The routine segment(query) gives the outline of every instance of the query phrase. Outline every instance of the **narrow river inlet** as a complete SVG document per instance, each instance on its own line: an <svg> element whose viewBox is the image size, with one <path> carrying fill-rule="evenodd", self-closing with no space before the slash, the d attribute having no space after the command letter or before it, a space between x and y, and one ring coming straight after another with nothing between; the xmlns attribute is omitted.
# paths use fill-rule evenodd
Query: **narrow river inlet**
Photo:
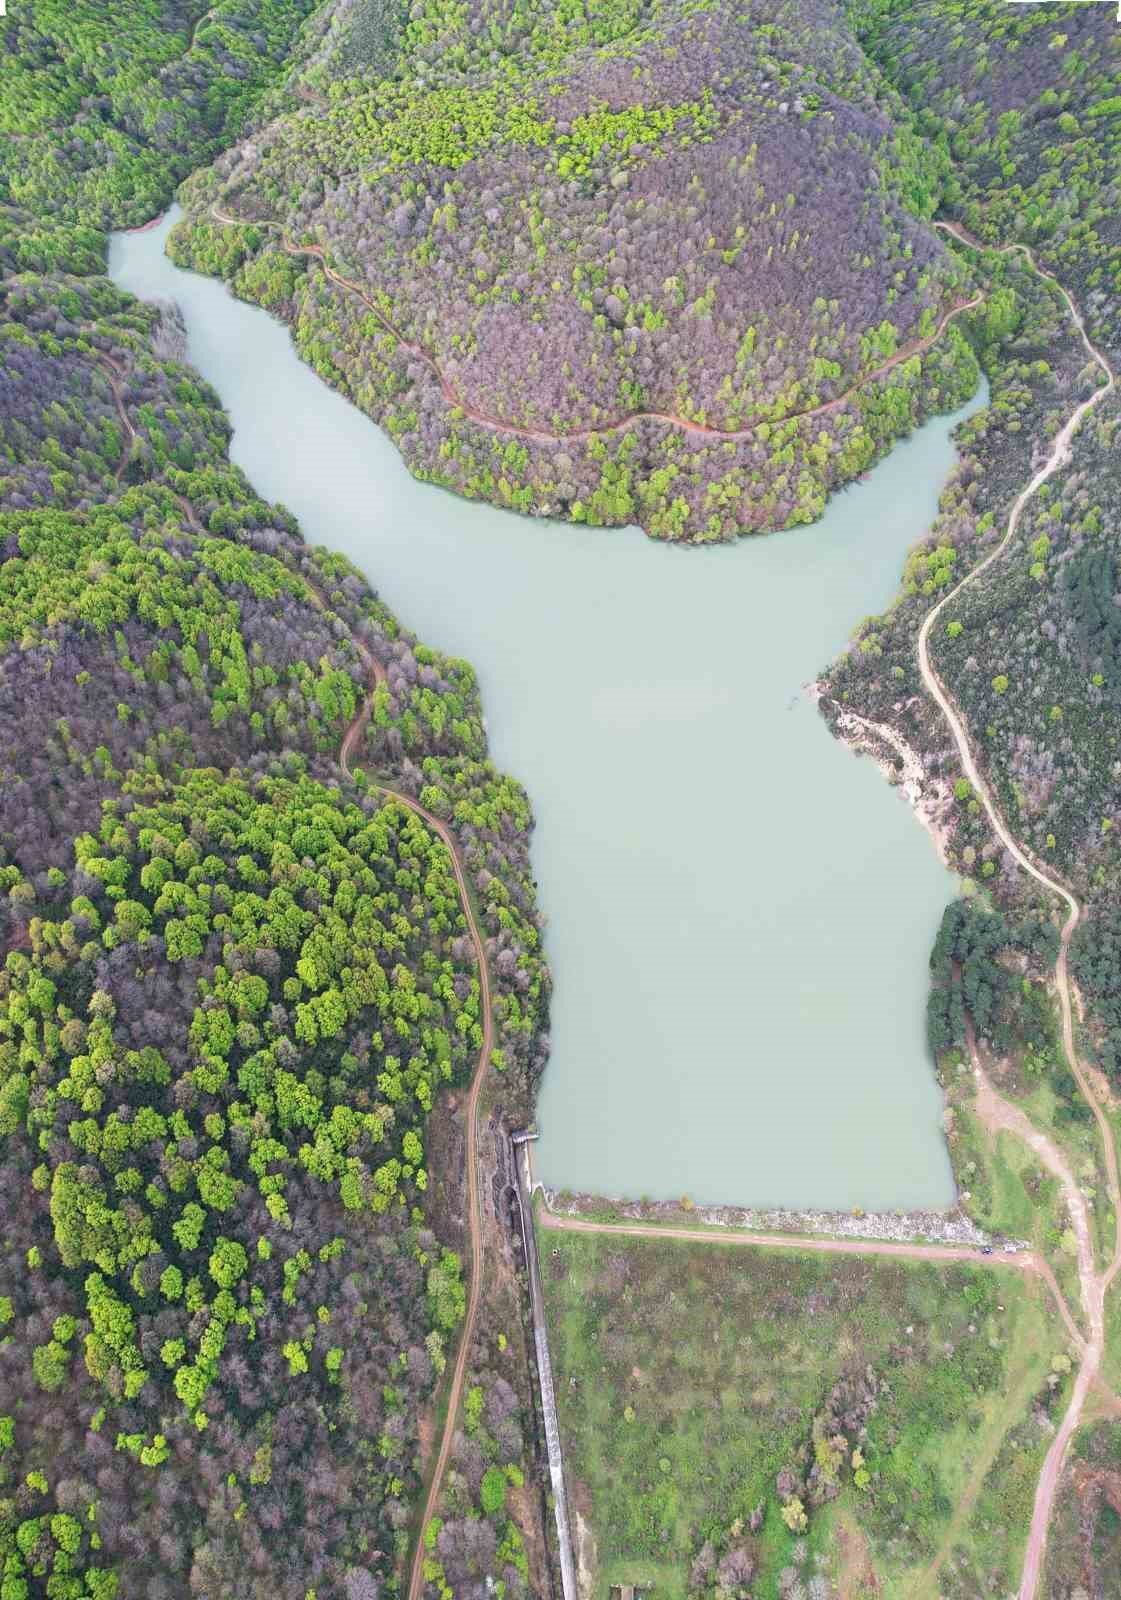
<svg viewBox="0 0 1121 1600"><path fill-rule="evenodd" d="M954 457L951 429L968 411L930 422L808 528L701 551L660 546L634 530L600 530L535 521L463 501L411 479L386 436L300 362L283 327L215 282L175 268L162 252L173 215L146 233L114 236L109 262L115 282L145 299L175 299L186 318L190 359L221 396L235 428L231 454L259 491L297 514L307 541L344 552L423 642L468 659L479 673L493 759L527 786L538 821L533 853L555 986L551 1060L540 1095L536 1172L548 1185L608 1194L829 1208L947 1206L954 1194L924 1030L928 950L954 885L921 827L869 761L857 760L832 739L802 688L841 648L856 621L890 602L906 551L928 528Z"/></svg>

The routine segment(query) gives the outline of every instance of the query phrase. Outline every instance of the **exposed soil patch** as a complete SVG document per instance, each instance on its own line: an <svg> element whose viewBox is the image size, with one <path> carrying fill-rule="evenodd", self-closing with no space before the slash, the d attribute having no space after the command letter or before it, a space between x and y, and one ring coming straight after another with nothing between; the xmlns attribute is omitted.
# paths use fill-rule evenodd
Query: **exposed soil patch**
<svg viewBox="0 0 1121 1600"><path fill-rule="evenodd" d="M575 1550L577 1577L581 1600L591 1600L598 1568L598 1555L591 1523L591 1498L586 1484L578 1479L572 1490L571 1498L574 1516Z"/></svg>
<svg viewBox="0 0 1121 1600"><path fill-rule="evenodd" d="M863 1600L880 1592L880 1584L873 1567L867 1541L863 1533L855 1523L838 1523L836 1536L839 1555L837 1579L839 1600Z"/></svg>

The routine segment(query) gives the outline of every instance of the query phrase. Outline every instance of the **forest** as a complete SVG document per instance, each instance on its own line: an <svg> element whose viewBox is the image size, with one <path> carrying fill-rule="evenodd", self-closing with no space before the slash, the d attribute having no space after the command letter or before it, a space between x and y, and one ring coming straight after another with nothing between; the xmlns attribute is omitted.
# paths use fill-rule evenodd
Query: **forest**
<svg viewBox="0 0 1121 1600"><path fill-rule="evenodd" d="M472 668L413 639L348 562L305 545L289 512L263 502L228 460L229 425L214 394L184 363L184 334L174 307L138 305L104 278L106 227L146 222L185 173L237 135L294 48L304 8L291 3L202 8L129 1L124 18L91 5L15 7L1 23L0 113L13 153L0 179L0 873L0 1587L3 1600L229 1595L296 1600L366 1600L397 1592L416 1529L423 1462L421 1419L434 1405L465 1315L463 1171L450 1106L474 1070L484 1038L479 973L448 846L400 795L450 824L492 967L496 1115L524 1119L547 1053L548 981L527 851L532 818L526 796L490 763ZM531 1424L523 1359L512 1322L479 1338L445 1527L430 1526L432 1591L527 1593L526 1511L510 1509L528 1470ZM340 741L373 695L349 776L339 765Z"/></svg>
<svg viewBox="0 0 1121 1600"><path fill-rule="evenodd" d="M944 142L952 158L944 205L982 241L982 250L965 250L986 285L986 302L970 333L990 386L991 402L958 432L959 459L931 533L908 557L900 593L886 613L863 620L844 655L829 669L826 704L892 723L922 755L931 793L942 794L941 824L967 893L983 892L1005 908L1025 905L1026 882L988 828L945 729L919 684L914 635L927 610L1003 538L1013 503L1074 406L1103 383L1060 293L1004 245L1030 245L1044 271L1055 274L1085 315L1087 332L1116 370L1121 351L1121 243L1116 224L1121 128L1111 110L1121 76L1116 28L1099 9L1071 6L1015 9L959 0L936 7L854 5L854 26L868 53L911 104L920 131ZM1114 393L1105 398L1075 436L1071 465L1032 497L1002 558L952 603L932 642L932 658L971 729L981 763L1018 838L1086 899L1088 915L1074 942L1076 974L1091 1009L1088 1042L1110 1074L1117 1072L1110 958L1118 912L1121 751L1118 741L1118 582L1113 550L1121 507L1115 463L1120 414Z"/></svg>
<svg viewBox="0 0 1121 1600"><path fill-rule="evenodd" d="M381 0L359 0L338 10L267 122L184 187L189 216L172 241L177 262L226 277L237 291L289 320L303 357L387 430L417 477L524 512L598 524L637 522L654 537L699 543L814 520L833 489L857 476L924 417L954 407L976 389L977 367L957 315L972 296L970 271L929 226L948 168L944 150L919 141L896 94L872 68L829 1L611 0L608 4L417 0L398 27Z"/></svg>
<svg viewBox="0 0 1121 1600"><path fill-rule="evenodd" d="M928 1005L928 1039L936 1059L952 1048L963 1048L967 1041L967 1018L977 1038L1001 1057L1020 1050L1029 1058L1046 1058L1051 1042L1045 991L1058 954L1059 938L1053 923L1038 915L1012 923L998 912L968 900L956 900L946 908L931 957L932 988Z"/></svg>
<svg viewBox="0 0 1121 1600"><path fill-rule="evenodd" d="M959 459L928 535L908 554L898 595L882 614L865 618L825 677L821 705L838 734L901 772L960 884L961 897L946 913L932 953L928 1032L946 1102L943 1119L960 1199L972 1218L999 1236L1027 1238L1063 1271L1080 1205L1107 1239L1116 1225L1106 1157L1121 1071L1118 826L1121 821L1121 755L1117 734L1117 441L1121 411L1109 381L1121 362L1121 238L1118 234L1121 41L1113 16L1094 6L993 6L981 0L853 0L848 16L870 59L904 98L920 136L940 143L950 160L941 207L986 296L967 331L989 385L989 404L957 429ZM1073 1439L1050 1520L1045 1570L1036 1592L1071 1600L1105 1597L1116 1588L1116 1490L1114 1421L1093 1429L1093 1413ZM919 670L920 629L943 600L929 631L930 661L967 729L972 758L1009 832L1034 864L1075 898L1044 894L990 826L987 810ZM1065 923L1073 997L1068 1050L1055 957ZM1041 1128L1079 1176L1063 1199L1052 1163L1038 1164ZM1068 418L1094 401L1047 481L1039 482ZM1015 1110L1003 1126L975 1066ZM1115 1375L1116 1307L1107 1312L1106 1363ZM947 1562L938 1591L963 1600L980 1589L949 1582Z"/></svg>
<svg viewBox="0 0 1121 1600"><path fill-rule="evenodd" d="M174 183L237 136L263 92L281 69L313 0L221 0L207 10L180 0L128 0L127 9L114 13L92 0L35 0L33 5L12 6L0 21L0 127L5 143L5 160L0 172L0 260L19 270L45 271L59 265L93 273L102 267L101 228L143 224L167 202Z"/></svg>
<svg viewBox="0 0 1121 1600"><path fill-rule="evenodd" d="M991 549L1046 440L1098 381L1059 294L1002 244L1022 240L1071 288L1104 349L1121 345L1117 37L1103 7L1010 8L987 0L752 0L412 0L125 1L118 9L28 0L0 20L0 718L0 1600L240 1595L257 1600L373 1600L398 1594L418 1540L427 1600L543 1593L541 1523L530 1498L535 1425L516 1296L494 1291L475 1330L439 1516L418 1526L432 1430L467 1305L461 1103L484 1041L480 971L440 818L465 869L493 986L490 1130L526 1118L548 1053L548 975L528 851L529 799L490 763L475 674L411 636L346 561L306 546L289 512L264 502L228 460L229 425L215 396L188 366L175 309L137 305L105 279L106 229L145 224L185 183L176 254L289 321L303 357L385 427L416 474L471 498L698 543L804 522L922 418L990 384L990 404L962 427L960 463L889 612L864 621L826 680L824 705L890 721L921 754L965 893L947 915L932 956L931 1045L946 1060L968 1035L1061 1092L1045 981L1058 934L997 842L917 679L914 632L935 598ZM1076 439L1073 466L1033 501L1003 562L949 616L934 651L1018 835L1088 900L1071 958L1100 1065L1121 1073L1117 887L1116 399ZM945 1509L930 1472L907 1461L907 1417L879 1382L840 1373L784 1421L781 1458L751 1501L678 1529L694 1592L723 1597L756 1582L755 1510L790 1559L773 1574L784 1595L825 1581L799 1532L799 1505L815 1541L845 1456L844 1492L867 1499L873 1538L898 1540L897 1486L927 1519L904 1530L919 1550ZM963 248L932 223L960 218L987 248ZM999 1485L981 1498L986 1528L1009 1525ZM1055 1405L1063 1377L1039 1375L1040 1413ZM665 1500L661 1473L624 1510ZM349 729L361 734L348 771L338 757Z"/></svg>

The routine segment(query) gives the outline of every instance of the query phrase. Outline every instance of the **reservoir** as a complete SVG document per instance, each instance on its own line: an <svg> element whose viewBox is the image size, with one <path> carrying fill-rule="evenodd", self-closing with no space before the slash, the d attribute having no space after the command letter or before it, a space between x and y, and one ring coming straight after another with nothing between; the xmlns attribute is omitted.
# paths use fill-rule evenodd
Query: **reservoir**
<svg viewBox="0 0 1121 1600"><path fill-rule="evenodd" d="M547 1185L629 1197L689 1195L698 1201L864 1209L949 1205L954 1193L923 1030L929 953L941 913L956 889L923 829L870 761L856 759L832 738L802 688L843 646L855 622L890 602L907 549L925 533L955 456L950 431L961 415L931 421L809 527L700 551L655 544L636 530L600 530L525 519L415 482L378 428L298 360L285 328L214 281L176 269L163 253L172 217L147 233L114 236L109 264L114 281L137 296L178 301L188 327L190 359L221 396L235 428L231 453L260 493L296 513L307 541L344 552L421 640L470 661L479 674L493 759L527 786L538 822L533 853L554 983L551 1060L539 1098L538 1174Z"/></svg>

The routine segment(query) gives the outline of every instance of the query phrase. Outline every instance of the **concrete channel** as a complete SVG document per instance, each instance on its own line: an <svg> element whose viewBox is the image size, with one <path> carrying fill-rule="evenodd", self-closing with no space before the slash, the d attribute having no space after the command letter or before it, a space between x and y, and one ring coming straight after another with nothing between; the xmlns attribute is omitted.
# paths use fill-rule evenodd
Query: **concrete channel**
<svg viewBox="0 0 1121 1600"><path fill-rule="evenodd" d="M541 1284L541 1274L532 1214L532 1188L529 1167L529 1143L537 1134L524 1132L510 1136L515 1149L518 1208L530 1292L532 1319L541 1402L554 1506L562 1588L564 1600L579 1600L563 1466L563 1459Z"/></svg>

